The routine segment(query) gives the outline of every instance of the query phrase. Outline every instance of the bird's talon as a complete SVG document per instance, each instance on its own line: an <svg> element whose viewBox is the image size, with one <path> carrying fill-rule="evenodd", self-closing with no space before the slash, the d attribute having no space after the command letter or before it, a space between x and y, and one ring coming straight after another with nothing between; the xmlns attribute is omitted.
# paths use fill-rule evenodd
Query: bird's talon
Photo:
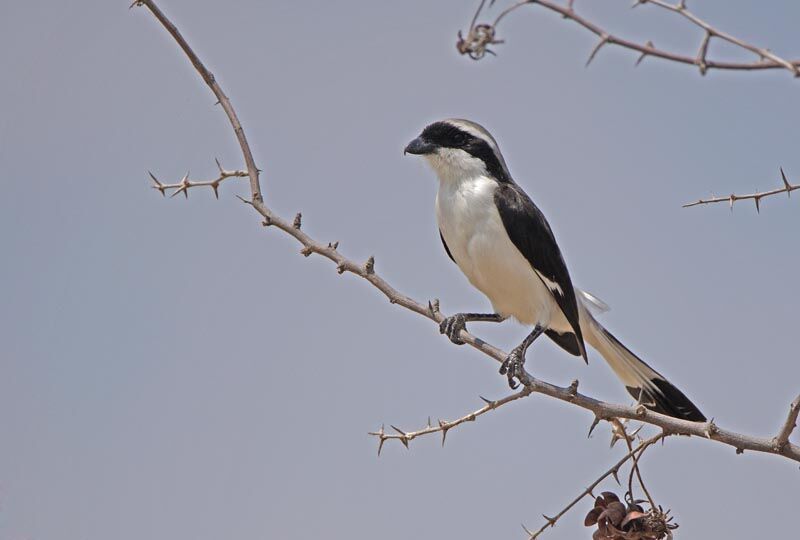
<svg viewBox="0 0 800 540"><path fill-rule="evenodd" d="M466 320L464 316L460 314L457 314L446 318L440 323L439 327L440 333L446 335L454 344L461 345L465 343L459 336L460 332L465 329Z"/></svg>
<svg viewBox="0 0 800 540"><path fill-rule="evenodd" d="M522 382L522 377L524 370L524 357L522 352L515 348L508 356L501 365L500 370L500 374L506 375L508 379L508 384L511 389L515 389L520 385L514 380L516 379Z"/></svg>

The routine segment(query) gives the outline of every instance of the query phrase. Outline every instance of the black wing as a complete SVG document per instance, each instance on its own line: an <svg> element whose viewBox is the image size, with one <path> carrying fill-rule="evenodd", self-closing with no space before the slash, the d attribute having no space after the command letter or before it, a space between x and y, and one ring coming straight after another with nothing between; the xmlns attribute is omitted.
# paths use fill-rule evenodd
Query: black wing
<svg viewBox="0 0 800 540"><path fill-rule="evenodd" d="M441 241L448 256L455 264L455 261L447 245L441 232L440 230L440 235Z"/></svg>
<svg viewBox="0 0 800 540"><path fill-rule="evenodd" d="M575 294L567 268L548 222L542 213L520 187L512 183L501 183L495 191L494 200L506 230L512 242L528 261L534 270L548 288L564 314L575 335L579 353L588 362L579 322L579 314ZM555 340L562 348L566 344Z"/></svg>

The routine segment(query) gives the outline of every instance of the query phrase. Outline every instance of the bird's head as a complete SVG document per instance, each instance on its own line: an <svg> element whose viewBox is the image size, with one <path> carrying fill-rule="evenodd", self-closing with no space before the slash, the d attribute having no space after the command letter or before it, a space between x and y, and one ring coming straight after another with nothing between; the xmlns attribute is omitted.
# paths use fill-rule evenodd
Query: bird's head
<svg viewBox="0 0 800 540"><path fill-rule="evenodd" d="M477 123L461 119L450 119L431 123L420 134L406 146L404 153L424 156L428 161L441 180L457 180L461 178L483 175L492 177L502 182L510 181L510 176L503 157L495 140L489 132Z"/></svg>

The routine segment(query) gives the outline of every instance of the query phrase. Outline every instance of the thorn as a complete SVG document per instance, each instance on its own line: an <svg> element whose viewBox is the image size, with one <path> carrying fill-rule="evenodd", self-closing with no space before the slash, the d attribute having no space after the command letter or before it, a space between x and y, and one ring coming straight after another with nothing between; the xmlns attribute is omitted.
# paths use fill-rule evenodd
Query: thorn
<svg viewBox="0 0 800 540"><path fill-rule="evenodd" d="M556 522L557 521L553 518L546 516L548 515L543 514L542 515L544 518L548 523L550 527L554 527Z"/></svg>
<svg viewBox="0 0 800 540"><path fill-rule="evenodd" d="M344 263L339 263L336 268L338 273L341 274L346 270Z"/></svg>
<svg viewBox="0 0 800 540"><path fill-rule="evenodd" d="M742 454L744 453L744 449L742 448L736 448L736 453L737 455Z"/></svg>
<svg viewBox="0 0 800 540"><path fill-rule="evenodd" d="M729 198L729 204L731 212L733 211L733 209L734 201L736 200L736 196L735 194L731 194Z"/></svg>
<svg viewBox="0 0 800 540"><path fill-rule="evenodd" d="M220 163L220 162L215 156L214 160L220 172L220 174L224 174L224 170Z"/></svg>
<svg viewBox="0 0 800 540"><path fill-rule="evenodd" d="M788 181L785 174L783 169L780 166L780 170L783 182L785 187L787 191L787 196L791 198L791 192L794 186L791 185Z"/></svg>
<svg viewBox="0 0 800 540"><path fill-rule="evenodd" d="M408 441L408 437L407 433L392 425L389 425L402 436L399 439L404 446L408 449L409 447Z"/></svg>
<svg viewBox="0 0 800 540"><path fill-rule="evenodd" d="M532 538L534 538L534 533L533 533L523 524L520 525L529 537L529 539Z"/></svg>
<svg viewBox="0 0 800 540"><path fill-rule="evenodd" d="M219 181L215 181L210 184L210 186L214 193L216 199L218 200L219 198L218 189L219 185Z"/></svg>
<svg viewBox="0 0 800 540"><path fill-rule="evenodd" d="M192 186L188 179L189 175L189 171L188 171L181 180L179 188L172 194L170 198L175 196L182 192L184 194L186 199L188 199L188 188Z"/></svg>
<svg viewBox="0 0 800 540"><path fill-rule="evenodd" d="M369 275L374 273L374 257L370 256L365 264L364 271L365 269L365 273Z"/></svg>
<svg viewBox="0 0 800 540"><path fill-rule="evenodd" d="M428 420L427 425L428 428L432 427L431 422L431 418L432 417L428 416Z"/></svg>
<svg viewBox="0 0 800 540"><path fill-rule="evenodd" d="M384 428L383 424L378 432L370 432L367 434L379 437L378 455L380 458L381 451L386 438Z"/></svg>
<svg viewBox="0 0 800 540"><path fill-rule="evenodd" d="M298 231L301 227L302 219L302 213L298 212L295 217L293 223L293 228L298 229Z"/></svg>
<svg viewBox="0 0 800 540"><path fill-rule="evenodd" d="M754 199L755 205L758 213L760 214L760 197L758 196L757 195Z"/></svg>
<svg viewBox="0 0 800 540"><path fill-rule="evenodd" d="M439 427L441 428L442 434L442 447L444 447L445 446L446 438L447 433L450 428L450 427L447 422L440 420L439 421Z"/></svg>
<svg viewBox="0 0 800 540"><path fill-rule="evenodd" d="M271 218L267 217L266 216L262 222L262 226L267 227L271 226L272 225L272 221Z"/></svg>
<svg viewBox="0 0 800 540"><path fill-rule="evenodd" d="M601 420L601 418L600 417L596 415L591 425L590 426L588 433L587 438L590 438L594 429L598 426Z"/></svg>
<svg viewBox="0 0 800 540"><path fill-rule="evenodd" d="M621 483L618 476L618 469L613 469L611 474L617 483L617 484L621 486Z"/></svg>
<svg viewBox="0 0 800 540"><path fill-rule="evenodd" d="M491 409L494 409L496 406L496 402L488 399L482 396L479 396L479 398L485 402Z"/></svg>
<svg viewBox="0 0 800 540"><path fill-rule="evenodd" d="M584 67L588 67L602 46L609 42L610 37L608 34L604 33L601 38L592 51Z"/></svg>
<svg viewBox="0 0 800 540"><path fill-rule="evenodd" d="M328 248L335 250L339 247L338 246L339 242L337 240L336 242L330 243L328 243Z"/></svg>
<svg viewBox="0 0 800 540"><path fill-rule="evenodd" d="M133 8L134 7L138 7L142 6L142 0L136 0L129 6L129 10Z"/></svg>
<svg viewBox="0 0 800 540"><path fill-rule="evenodd" d="M163 196L165 196L165 188L163 184L154 176L152 172L148 171L148 173L155 185L151 187L158 190L162 195Z"/></svg>
<svg viewBox="0 0 800 540"><path fill-rule="evenodd" d="M637 66L643 61L645 57L649 55L649 53L647 52L643 52L636 61L635 66ZM650 49L654 48L654 45L652 41L647 41L645 45L645 47L649 48ZM639 3L641 3L641 0L640 1Z"/></svg>

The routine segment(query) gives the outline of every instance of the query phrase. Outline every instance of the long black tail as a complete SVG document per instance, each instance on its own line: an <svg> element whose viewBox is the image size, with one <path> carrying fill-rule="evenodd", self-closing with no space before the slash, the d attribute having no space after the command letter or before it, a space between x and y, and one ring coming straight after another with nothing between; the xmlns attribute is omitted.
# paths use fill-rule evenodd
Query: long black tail
<svg viewBox="0 0 800 540"><path fill-rule="evenodd" d="M581 330L586 341L601 354L615 373L625 385L629 393L640 403L654 411L678 418L702 423L707 419L698 408L676 387L663 376L638 357L602 326L587 309L587 297L583 292L576 289L579 304ZM592 301L593 297L589 296L588 301Z"/></svg>

